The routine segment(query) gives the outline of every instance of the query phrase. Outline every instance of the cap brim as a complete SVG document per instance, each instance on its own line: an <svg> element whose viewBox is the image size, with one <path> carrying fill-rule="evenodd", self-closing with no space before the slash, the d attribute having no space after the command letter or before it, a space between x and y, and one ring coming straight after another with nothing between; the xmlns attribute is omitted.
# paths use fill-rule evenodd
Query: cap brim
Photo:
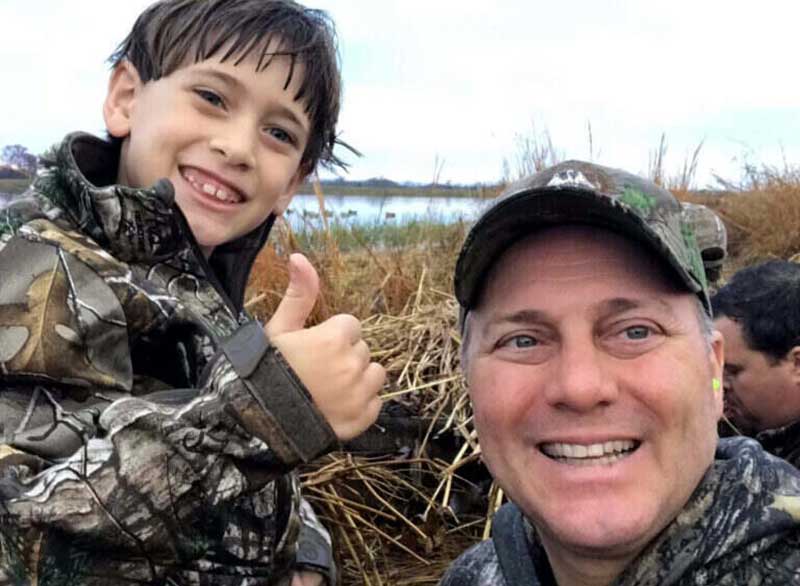
<svg viewBox="0 0 800 586"><path fill-rule="evenodd" d="M680 281L693 293L700 293L703 289L688 273L666 244L639 215L608 197L589 190L540 188L520 192L505 198L486 211L469 232L456 264L454 286L457 299L463 308L470 309L477 303L487 272L500 256L516 241L546 227L568 224L585 224L601 227L622 234L647 246L668 264Z"/></svg>

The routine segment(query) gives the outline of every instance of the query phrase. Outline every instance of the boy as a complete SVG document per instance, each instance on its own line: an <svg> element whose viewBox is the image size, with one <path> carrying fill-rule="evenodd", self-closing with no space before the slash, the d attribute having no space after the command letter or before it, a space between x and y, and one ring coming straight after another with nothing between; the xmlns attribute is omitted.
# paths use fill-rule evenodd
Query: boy
<svg viewBox="0 0 800 586"><path fill-rule="evenodd" d="M110 141L75 133L65 139L52 166L40 173L28 194L0 214L0 423L5 437L0 449L0 578L3 583L51 585L165 584L228 585L333 583L330 540L299 493L293 469L365 430L377 417L385 371L371 360L353 316L336 316L314 328L302 329L317 296L318 277L304 256L292 255L287 294L266 327L243 313L244 290L250 268L274 221L318 161L337 164L333 152L341 86L332 26L324 14L285 0L162 0L144 12L112 58L113 69L103 110Z"/></svg>

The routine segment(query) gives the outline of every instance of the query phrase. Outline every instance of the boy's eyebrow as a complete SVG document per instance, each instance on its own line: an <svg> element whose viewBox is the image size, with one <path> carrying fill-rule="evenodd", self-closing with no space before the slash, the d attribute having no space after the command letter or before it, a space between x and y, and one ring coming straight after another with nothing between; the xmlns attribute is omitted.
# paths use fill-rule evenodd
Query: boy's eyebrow
<svg viewBox="0 0 800 586"><path fill-rule="evenodd" d="M196 70L199 74L217 78L222 82L232 87L238 91L242 91L245 89L243 84L235 77L225 72L210 68L200 68ZM308 124L291 109L283 105L276 107L278 114L288 118L298 126L306 131L308 130Z"/></svg>
<svg viewBox="0 0 800 586"><path fill-rule="evenodd" d="M237 89L243 89L243 84L235 77L217 69L200 67L196 71L200 74L216 78L224 83L234 87Z"/></svg>

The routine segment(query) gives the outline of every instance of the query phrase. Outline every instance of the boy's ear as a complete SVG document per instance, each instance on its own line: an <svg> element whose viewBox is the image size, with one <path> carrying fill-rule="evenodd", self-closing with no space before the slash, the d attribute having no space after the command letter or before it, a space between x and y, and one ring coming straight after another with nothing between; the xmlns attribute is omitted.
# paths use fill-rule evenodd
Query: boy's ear
<svg viewBox="0 0 800 586"><path fill-rule="evenodd" d="M290 182L285 192L279 196L273 208L272 212L276 215L282 215L288 207L293 197L296 193L300 186L307 177L299 169Z"/></svg>
<svg viewBox="0 0 800 586"><path fill-rule="evenodd" d="M103 108L104 119L108 133L117 138L126 138L130 133L132 111L136 96L142 83L137 70L128 60L122 60L114 69L109 80L108 89Z"/></svg>

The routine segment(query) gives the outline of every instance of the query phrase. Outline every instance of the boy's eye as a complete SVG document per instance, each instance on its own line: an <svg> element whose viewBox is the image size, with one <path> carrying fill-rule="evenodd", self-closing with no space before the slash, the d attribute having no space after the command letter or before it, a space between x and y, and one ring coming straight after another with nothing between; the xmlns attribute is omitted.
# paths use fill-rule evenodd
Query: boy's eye
<svg viewBox="0 0 800 586"><path fill-rule="evenodd" d="M219 95L212 91L205 89L196 89L195 92L199 97L213 106L218 107L224 107L224 101Z"/></svg>
<svg viewBox="0 0 800 586"><path fill-rule="evenodd" d="M269 134L279 141L284 143L293 144L294 140L291 134L280 128L275 127L271 127L267 129L267 133Z"/></svg>

